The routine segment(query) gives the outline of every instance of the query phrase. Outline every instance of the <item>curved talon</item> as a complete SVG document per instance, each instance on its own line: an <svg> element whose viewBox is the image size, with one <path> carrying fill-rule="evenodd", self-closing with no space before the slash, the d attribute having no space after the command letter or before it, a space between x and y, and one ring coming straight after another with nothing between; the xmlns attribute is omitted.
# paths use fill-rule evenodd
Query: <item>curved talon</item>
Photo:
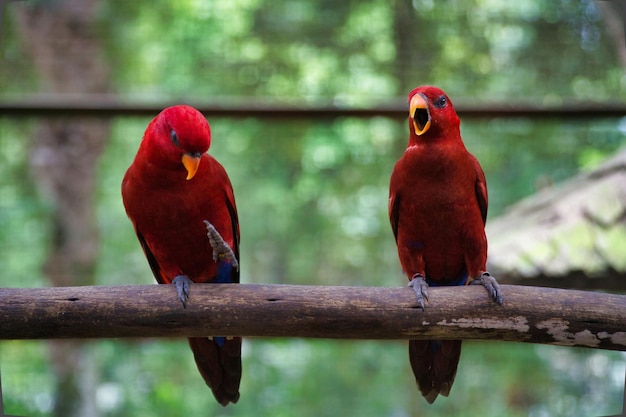
<svg viewBox="0 0 626 417"><path fill-rule="evenodd" d="M208 221L204 220L207 230L207 235L210 244L213 249L213 254L212 254L214 262L219 262L217 261L224 258L229 261L231 264L238 272L239 268L238 261L234 253L230 247L225 241L213 225Z"/></svg>
<svg viewBox="0 0 626 417"><path fill-rule="evenodd" d="M487 291L489 295L498 305L502 305L503 301L499 285L494 277L487 272L483 272L480 277L476 278L470 282L470 285L483 285Z"/></svg>
<svg viewBox="0 0 626 417"><path fill-rule="evenodd" d="M424 300L428 301L428 285L425 280L424 276L418 273L414 275L408 285L410 287L413 289L416 296L419 304L423 312L425 311L425 307Z"/></svg>
<svg viewBox="0 0 626 417"><path fill-rule="evenodd" d="M190 280L188 276L184 275L177 275L171 282L175 285L178 297L182 303L184 308L186 308L187 303L189 299L189 286L192 281Z"/></svg>

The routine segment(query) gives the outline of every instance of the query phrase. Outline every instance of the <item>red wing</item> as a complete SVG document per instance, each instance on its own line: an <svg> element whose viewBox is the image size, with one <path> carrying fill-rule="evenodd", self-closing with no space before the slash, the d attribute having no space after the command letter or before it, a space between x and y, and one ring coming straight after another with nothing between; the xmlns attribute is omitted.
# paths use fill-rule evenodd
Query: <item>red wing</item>
<svg viewBox="0 0 626 417"><path fill-rule="evenodd" d="M398 234L399 210L400 204L400 197L396 194L391 194L389 201L389 216L392 230L397 244Z"/></svg>
<svg viewBox="0 0 626 417"><path fill-rule="evenodd" d="M136 234L139 241L147 259L154 276L156 280L159 284L170 284L170 279L163 274L159 265L157 261L140 231L136 229Z"/></svg>
<svg viewBox="0 0 626 417"><path fill-rule="evenodd" d="M234 200L234 195L232 189L230 185L226 188L226 204L230 217L231 224L233 237L233 245L232 249L238 262L240 262L239 248L240 236L240 230L238 221L238 217ZM239 268L231 268L231 283L240 283L240 277Z"/></svg>
<svg viewBox="0 0 626 417"><path fill-rule="evenodd" d="M477 200L481 213L483 224L487 224L486 223L488 208L488 196L486 180L485 175L477 159L472 156L473 161L477 176L477 179L475 185L475 192Z"/></svg>

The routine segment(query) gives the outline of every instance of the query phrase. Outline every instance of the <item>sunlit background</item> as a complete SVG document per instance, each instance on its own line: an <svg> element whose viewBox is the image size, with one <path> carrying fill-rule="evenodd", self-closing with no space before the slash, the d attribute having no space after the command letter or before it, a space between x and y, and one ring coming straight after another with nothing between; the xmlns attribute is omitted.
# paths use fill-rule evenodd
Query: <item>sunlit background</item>
<svg viewBox="0 0 626 417"><path fill-rule="evenodd" d="M340 110L404 104L407 91L420 84L435 84L445 89L462 113L462 134L468 149L478 157L487 176L490 197L489 224L520 199L553 188L579 173L594 169L626 144L626 117L607 110L626 104L626 56L624 26L619 2L582 0L344 1L266 1L256 0L129 2L118 0L50 0L4 2L0 37L0 105L26 103L48 109L75 99L82 106L112 101L133 104L200 103L208 106L295 105L304 110L293 118L255 117L242 113L228 117L208 116L214 134L211 152L226 168L233 184L240 218L242 283L405 286L387 216L388 181L393 165L403 152L408 137L405 116L351 117ZM409 366L406 342L244 339L241 399L235 406L219 407L199 376L185 340L118 340L85 342L0 342L0 362L5 413L20 416L333 416L607 416L621 413L626 365L624 354L599 350L493 342L465 342L452 395L429 406L419 393ZM20 113L0 110L0 286L153 284L152 275L121 204L120 183L152 115L95 113L87 118L51 116L28 108ZM606 117L587 117L580 111L547 118L511 113L508 117L471 113L476 108L576 108L588 105L607 108ZM322 119L306 113L306 106L334 106L338 113ZM556 285L571 288L566 275Z"/></svg>

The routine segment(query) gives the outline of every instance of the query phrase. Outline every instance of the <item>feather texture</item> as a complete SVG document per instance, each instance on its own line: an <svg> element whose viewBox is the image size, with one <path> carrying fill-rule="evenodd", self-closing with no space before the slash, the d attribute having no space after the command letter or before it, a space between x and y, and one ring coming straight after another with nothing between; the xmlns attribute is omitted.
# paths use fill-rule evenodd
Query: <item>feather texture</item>
<svg viewBox="0 0 626 417"><path fill-rule="evenodd" d="M225 170L213 157L207 154L211 141L210 126L201 113L189 106L173 106L162 111L148 126L134 161L128 169L122 183L122 196L125 207L155 278L159 284L170 284L175 277L183 275L195 283L239 283L239 270L226 258L213 259L213 248L207 234L206 221L213 226L239 260L239 227L233 190ZM189 342L199 371L221 405L238 401L241 373L241 338L191 338Z"/></svg>
<svg viewBox="0 0 626 417"><path fill-rule="evenodd" d="M429 285L464 285L468 278L478 278L485 270L487 255L487 242L484 230L487 213L488 200L485 176L476 158L466 150L460 135L460 121L449 98L442 90L429 86L415 88L409 95L409 142L406 150L395 166L390 181L389 216L403 270L410 279L424 279ZM453 384L461 351L461 341L409 341L410 361L419 389L430 404L440 395L447 396Z"/></svg>

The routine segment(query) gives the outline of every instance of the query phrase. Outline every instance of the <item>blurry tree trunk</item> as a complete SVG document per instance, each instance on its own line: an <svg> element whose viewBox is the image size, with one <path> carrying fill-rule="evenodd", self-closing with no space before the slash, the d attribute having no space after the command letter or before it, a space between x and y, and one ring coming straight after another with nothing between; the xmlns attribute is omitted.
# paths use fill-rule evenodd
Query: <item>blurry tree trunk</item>
<svg viewBox="0 0 626 417"><path fill-rule="evenodd" d="M393 5L393 38L396 50L396 61L394 67L396 73L395 76L399 83L399 93L402 96L416 86L415 84L418 79L418 75L422 75L426 73L424 62L420 62L420 46L418 42L418 32L422 30L421 26L416 24L416 20L419 20L419 16L416 11L411 0L394 0ZM422 53L422 61L426 54ZM422 71L417 70L424 67Z"/></svg>
<svg viewBox="0 0 626 417"><path fill-rule="evenodd" d="M608 1L595 1L602 11L608 34L613 38L614 46L617 56L622 67L626 69L626 3L622 0L612 0Z"/></svg>
<svg viewBox="0 0 626 417"><path fill-rule="evenodd" d="M100 119L57 118L42 121L37 128L31 144L31 162L32 174L44 198L50 202L52 213L52 236L49 253L44 268L44 273L54 286L93 284L98 252L98 234L95 213L96 166L109 134L109 121ZM14 4L12 8L24 47L30 53L41 80L40 91L64 94L106 93L110 90L110 70L104 58L96 27L97 0L55 0ZM94 399L94 378L84 373L95 368L84 365L92 360L88 346L81 341L50 341L50 355L57 381L54 410L54 416L70 417L75 416L88 417L97 416Z"/></svg>

